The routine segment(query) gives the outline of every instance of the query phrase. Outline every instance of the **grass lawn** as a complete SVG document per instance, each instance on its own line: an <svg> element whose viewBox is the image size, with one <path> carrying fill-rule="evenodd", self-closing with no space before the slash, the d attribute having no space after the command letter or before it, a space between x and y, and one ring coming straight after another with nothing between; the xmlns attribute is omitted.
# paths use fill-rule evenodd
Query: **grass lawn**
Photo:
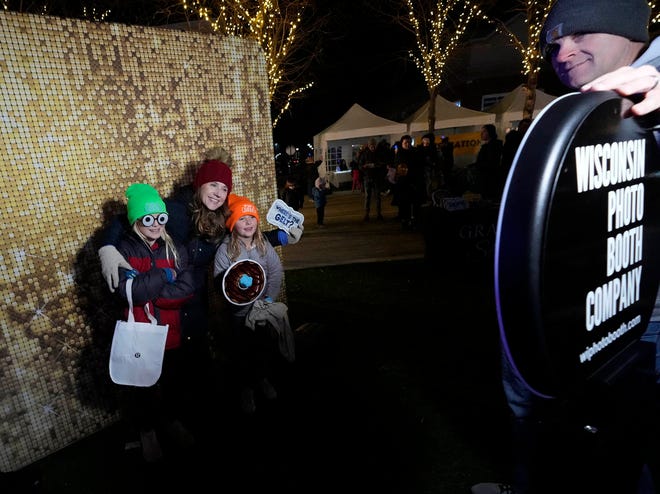
<svg viewBox="0 0 660 494"><path fill-rule="evenodd" d="M231 387L209 388L207 408L191 410L196 420L187 424L198 439L195 448L184 452L166 449L165 460L155 465L145 464L138 449L125 450L126 436L119 423L16 472L0 475L0 492L15 494L142 494L168 491L191 492L330 494L358 492L384 494L468 494L472 484L487 481L509 481L509 422L499 377L499 352L490 270L476 265L444 268L416 260L295 270L286 272L287 300L291 325L296 330L296 361L277 368L272 381L279 393L276 401L258 400L254 416L242 415ZM542 461L548 477L547 492L556 492L556 485L566 486L565 492L598 492L622 494L621 489L574 489L573 476L581 474L584 485L616 469L637 452L616 435L586 436L571 420L550 425ZM612 422L624 432L629 431L629 424Z"/></svg>
<svg viewBox="0 0 660 494"><path fill-rule="evenodd" d="M229 394L217 396L217 407L200 412L200 420L191 427L199 440L197 449L157 465L145 465L136 450L124 451L125 437L116 425L12 474L2 474L0 492L14 493L121 494L157 492L172 488L184 492L278 492L314 494L357 492L386 494L467 494L472 483L502 480L508 471L508 436L506 410L499 382L499 357L493 311L492 288L487 271L441 271L421 260L351 265L286 271L286 283L290 322L296 332L296 362L279 370L274 383L280 395L273 403L259 402L255 417L242 416Z"/></svg>

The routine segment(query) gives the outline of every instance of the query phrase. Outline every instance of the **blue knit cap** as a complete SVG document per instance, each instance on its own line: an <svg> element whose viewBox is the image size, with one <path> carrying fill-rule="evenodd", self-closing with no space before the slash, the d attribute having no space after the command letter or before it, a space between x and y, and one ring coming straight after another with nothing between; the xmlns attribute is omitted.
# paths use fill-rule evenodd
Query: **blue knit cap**
<svg viewBox="0 0 660 494"><path fill-rule="evenodd" d="M648 27L650 15L650 9L646 0L557 0L553 6L546 20L540 35L540 46L542 55L547 58L550 54L547 48L558 38L578 33L604 33L622 36L632 41L648 42L649 38Z"/></svg>

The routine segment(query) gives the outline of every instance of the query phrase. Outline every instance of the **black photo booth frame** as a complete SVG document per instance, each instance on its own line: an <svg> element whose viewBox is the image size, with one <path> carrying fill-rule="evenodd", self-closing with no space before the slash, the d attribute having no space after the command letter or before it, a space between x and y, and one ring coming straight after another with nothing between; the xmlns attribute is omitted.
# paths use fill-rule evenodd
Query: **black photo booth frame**
<svg viewBox="0 0 660 494"><path fill-rule="evenodd" d="M558 98L543 110L528 130L516 155L505 185L498 219L495 250L495 294L498 320L503 351L514 371L531 392L542 397L568 396L580 393L590 380L607 378L632 364L637 359L639 338L646 328L654 306L658 286L660 262L652 256L659 249L660 185L660 154L653 133L641 119L624 117L631 101L609 92L571 93ZM643 176L582 192L577 191L575 148L603 144L621 146L629 142L635 143L636 157L643 151L645 163ZM616 313L590 330L585 329L585 294L599 287L607 287L618 275L625 283L637 278L639 293L627 307L617 308ZM643 218L624 227L607 231L607 200L609 192L626 187L633 191L643 191ZM642 232L642 255L622 272L605 275L608 238L636 225L636 233Z"/></svg>

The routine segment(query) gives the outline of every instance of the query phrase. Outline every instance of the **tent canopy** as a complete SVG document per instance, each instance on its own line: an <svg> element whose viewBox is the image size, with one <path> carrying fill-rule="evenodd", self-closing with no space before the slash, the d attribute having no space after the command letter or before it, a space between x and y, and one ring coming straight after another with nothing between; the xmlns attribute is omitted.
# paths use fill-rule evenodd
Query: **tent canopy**
<svg viewBox="0 0 660 494"><path fill-rule="evenodd" d="M523 117L523 112L525 101L529 91L525 85L521 84L498 102L485 111L495 114L498 122L504 126L508 126L511 122L520 121ZM541 110L556 98L556 96L552 96L536 88L536 98L533 116L535 118Z"/></svg>
<svg viewBox="0 0 660 494"><path fill-rule="evenodd" d="M441 96L437 96L435 102L435 129L441 129L482 125L495 122L495 115L458 106ZM418 132L423 132L428 130L428 113L430 101L427 101L416 111L411 116L406 119L409 133Z"/></svg>
<svg viewBox="0 0 660 494"><path fill-rule="evenodd" d="M391 136L395 136L398 138L407 133L407 128L406 124L387 119L374 114L370 112L356 103L351 106L347 112L331 125L319 133L314 136L313 141L316 157L326 161L326 154L328 147L328 142L350 139L357 139L370 137Z"/></svg>
<svg viewBox="0 0 660 494"><path fill-rule="evenodd" d="M405 134L406 130L406 124L394 121L375 115L356 103L351 106L347 112L334 123L315 136L315 140L318 135L324 142L358 137L364 137L393 134Z"/></svg>

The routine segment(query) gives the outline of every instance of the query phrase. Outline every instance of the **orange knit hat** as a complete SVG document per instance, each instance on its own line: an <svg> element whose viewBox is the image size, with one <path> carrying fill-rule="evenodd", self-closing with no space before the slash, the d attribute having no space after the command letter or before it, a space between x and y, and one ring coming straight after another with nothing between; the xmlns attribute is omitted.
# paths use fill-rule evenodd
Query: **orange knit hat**
<svg viewBox="0 0 660 494"><path fill-rule="evenodd" d="M249 215L254 216L259 222L260 216L257 207L248 198L234 194L230 194L228 197L227 202L230 214L226 221L226 226L231 232L236 223L242 216Z"/></svg>

